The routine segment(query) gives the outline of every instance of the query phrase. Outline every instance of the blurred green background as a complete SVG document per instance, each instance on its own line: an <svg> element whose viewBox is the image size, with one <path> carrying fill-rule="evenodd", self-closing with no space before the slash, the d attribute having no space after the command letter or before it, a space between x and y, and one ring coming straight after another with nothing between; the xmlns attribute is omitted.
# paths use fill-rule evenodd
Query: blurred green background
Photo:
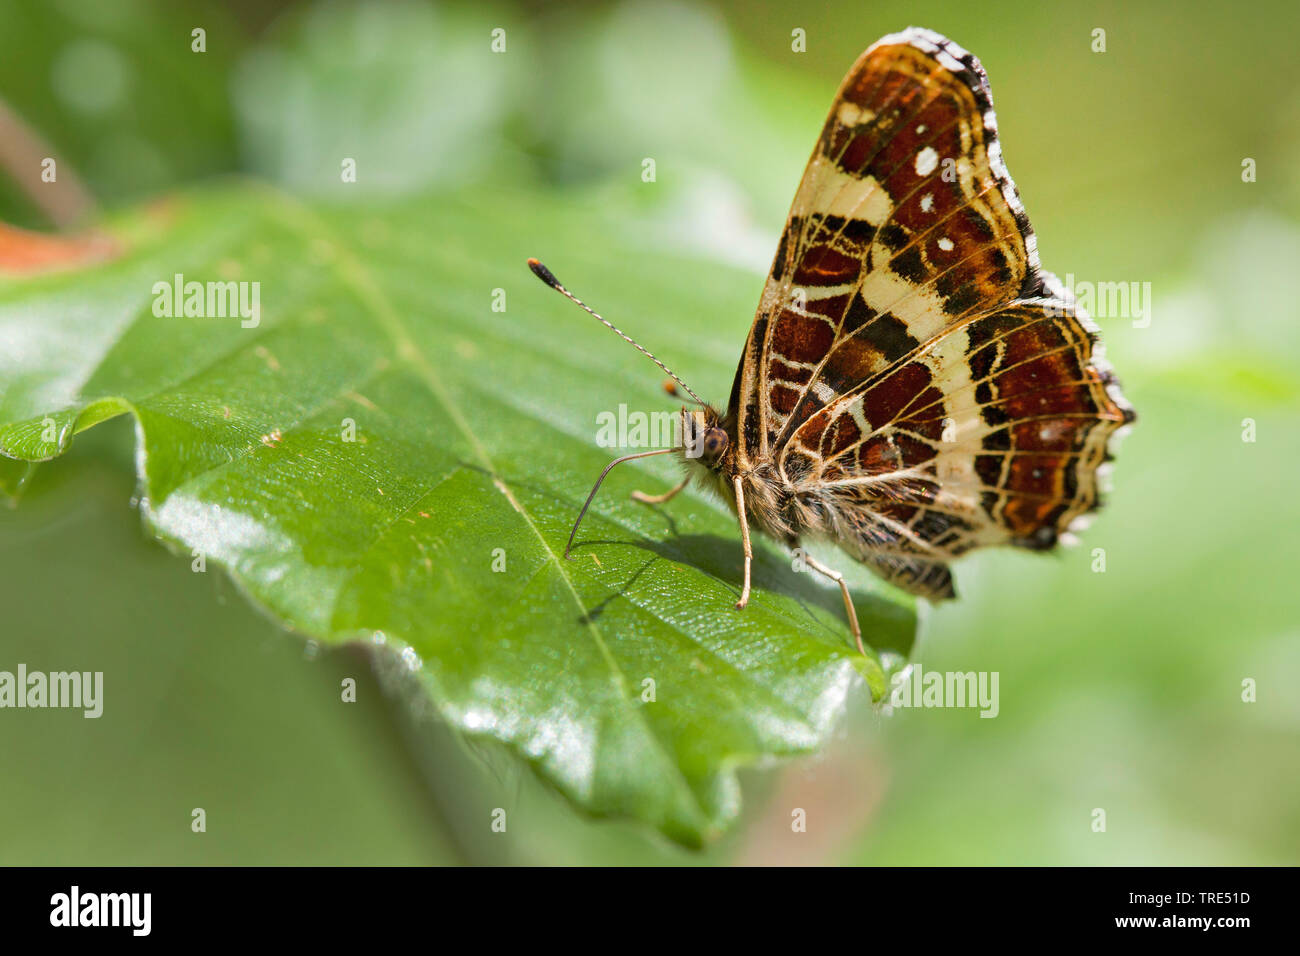
<svg viewBox="0 0 1300 956"><path fill-rule="evenodd" d="M537 207L591 222L590 264L611 232L718 264L717 282L757 295L793 192L841 74L869 42L914 22L941 31L981 56L993 82L1005 152L1037 231L1045 267L1083 280L1151 283L1151 325L1100 316L1109 353L1141 418L1119 453L1112 499L1078 547L1052 556L980 554L958 565L959 602L925 614L916 657L927 670L998 670L1002 712L990 721L969 710L876 712L855 698L835 744L817 759L745 775L745 820L707 853L687 853L633 823L587 821L496 747L462 741L418 712L385 659L306 646L251 609L228 582L147 540L131 504L134 465L130 422L117 420L79 437L68 457L40 468L16 510L0 506L0 664L129 674L107 684L107 717L92 722L71 711L5 711L0 718L0 864L287 863L988 863L1247 864L1300 862L1300 606L1294 583L1300 395L1300 309L1291 283L1300 248L1300 85L1291 66L1295 11L1291 4L1000 4L724 3L559 4L0 2L0 96L110 211L222 173L247 173L313 195L337 184L339 154L358 158L360 197L447 190L470 202L504 188L534 190L560 201ZM7 172L0 176L0 219L39 229L52 225ZM653 345L654 289L674 276L643 276L639 313L622 318ZM339 681L358 678L358 704L339 706ZM793 806L809 811L809 833L789 832ZM206 808L208 832L191 834L189 808ZM509 832L489 831L493 807L509 810ZM641 183L642 158L656 159L657 183ZM749 316L720 317L737 329L737 358ZM193 28L205 28L207 53L190 52ZM493 29L505 29L506 53L490 52ZM806 30L807 53L791 51L793 29ZM1092 832L1093 808L1106 810L1107 832ZM1241 181L1246 157L1257 161L1257 182ZM1258 682L1257 702L1241 701L1246 678ZM1094 573L1094 548L1106 549L1106 572ZM1096 28L1106 30L1106 52L1092 51Z"/></svg>

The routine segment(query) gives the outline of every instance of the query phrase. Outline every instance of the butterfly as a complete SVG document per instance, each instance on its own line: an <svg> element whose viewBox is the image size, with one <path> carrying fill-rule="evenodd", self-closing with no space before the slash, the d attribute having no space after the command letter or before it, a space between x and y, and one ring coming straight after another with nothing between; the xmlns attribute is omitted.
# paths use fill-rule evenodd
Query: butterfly
<svg viewBox="0 0 1300 956"><path fill-rule="evenodd" d="M795 195L734 380L725 413L698 398L668 367L576 298L536 259L531 270L654 360L687 395L694 409L681 408L681 446L623 456L603 471L575 523L565 555L600 484L615 464L674 451L687 463L687 478L662 495L634 494L642 502L666 502L694 480L717 492L738 516L745 559L739 609L750 600L753 530L798 550L804 538L828 540L896 586L934 601L955 597L950 562L976 547L1000 545L1049 550L1099 505L1099 479L1115 432L1136 419L1103 355L1096 328L1054 276L1040 267L1035 236L1003 160L988 79L977 58L935 31L913 28L879 39L860 56L843 80ZM851 593L841 573L799 550L805 565L839 585L853 638L865 653Z"/></svg>

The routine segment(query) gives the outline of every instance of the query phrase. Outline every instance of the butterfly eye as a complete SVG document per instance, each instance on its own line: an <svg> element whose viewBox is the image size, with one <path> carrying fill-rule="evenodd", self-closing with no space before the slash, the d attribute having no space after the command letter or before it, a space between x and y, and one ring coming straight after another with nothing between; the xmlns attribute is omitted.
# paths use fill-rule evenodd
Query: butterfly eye
<svg viewBox="0 0 1300 956"><path fill-rule="evenodd" d="M729 439L726 432L722 428L713 427L707 430L704 441L705 454L711 458L715 458L723 453L729 444Z"/></svg>

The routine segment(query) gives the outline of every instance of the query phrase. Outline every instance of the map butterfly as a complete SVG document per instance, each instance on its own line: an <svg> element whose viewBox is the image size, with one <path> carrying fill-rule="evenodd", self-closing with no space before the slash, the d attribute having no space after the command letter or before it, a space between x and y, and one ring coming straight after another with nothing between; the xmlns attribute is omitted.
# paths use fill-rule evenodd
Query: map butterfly
<svg viewBox="0 0 1300 956"><path fill-rule="evenodd" d="M681 409L682 447L630 454L607 465L579 514L565 552L606 474L622 461L671 452L684 456L689 476L662 496L634 495L643 502L667 501L693 479L718 492L740 518L745 577L737 608L749 602L753 528L795 549L804 538L829 540L893 584L934 601L955 596L949 562L976 547L1005 544L1049 550L1099 504L1099 477L1113 434L1135 418L1102 354L1095 327L1052 274L1040 269L1034 234L1002 157L988 79L977 58L936 32L912 27L868 47L843 80L794 199L733 384L725 414L702 401L660 361L640 347L688 394L696 409ZM804 553L805 564L839 584L853 637L862 650L861 630L843 575ZM543 264L528 260L535 274L629 340L569 292Z"/></svg>

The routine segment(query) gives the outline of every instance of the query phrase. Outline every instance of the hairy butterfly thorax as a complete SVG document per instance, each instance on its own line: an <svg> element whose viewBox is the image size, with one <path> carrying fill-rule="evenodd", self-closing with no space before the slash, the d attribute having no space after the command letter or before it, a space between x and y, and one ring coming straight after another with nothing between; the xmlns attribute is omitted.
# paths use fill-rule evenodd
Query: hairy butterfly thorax
<svg viewBox="0 0 1300 956"><path fill-rule="evenodd" d="M1009 545L1044 551L1079 528L1097 505L1112 438L1135 418L1100 350L1097 328L1039 261L1036 238L1004 161L987 77L977 58L938 33L914 27L876 42L859 57L843 80L799 186L762 293L725 413L706 404L660 361L578 300L539 261L528 260L533 272L648 356L688 395L677 446L625 455L607 465L577 517L565 555L608 470L627 460L676 452L686 464L687 478L664 494L633 496L648 503L668 501L693 479L721 495L737 514L745 556L739 609L750 599L752 527L793 548L803 536L825 538L893 584L934 601L954 596L950 562L976 547ZM804 564L839 584L853 636L863 647L852 599L841 574L803 553Z"/></svg>

